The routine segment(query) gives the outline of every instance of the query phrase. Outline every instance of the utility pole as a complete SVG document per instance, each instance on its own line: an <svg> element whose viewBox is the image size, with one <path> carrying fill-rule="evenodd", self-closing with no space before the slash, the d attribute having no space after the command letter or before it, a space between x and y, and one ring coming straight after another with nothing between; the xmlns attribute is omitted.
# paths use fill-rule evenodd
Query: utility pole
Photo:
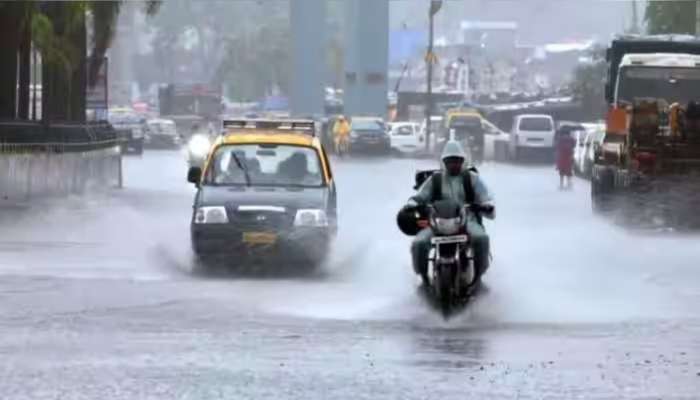
<svg viewBox="0 0 700 400"><path fill-rule="evenodd" d="M436 59L433 49L434 45L434 16L439 11L442 6L442 0L430 0L429 17L429 37L428 50L426 55L427 71L426 110L425 109L426 121L426 152L429 152L430 148L431 124L431 119L433 106L432 91L432 83L433 65Z"/></svg>

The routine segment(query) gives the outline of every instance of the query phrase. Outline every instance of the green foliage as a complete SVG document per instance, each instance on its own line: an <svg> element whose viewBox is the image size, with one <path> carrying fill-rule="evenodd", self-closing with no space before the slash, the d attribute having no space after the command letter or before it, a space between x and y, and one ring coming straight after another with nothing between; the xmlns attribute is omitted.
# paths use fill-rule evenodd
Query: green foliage
<svg viewBox="0 0 700 400"><path fill-rule="evenodd" d="M575 69L574 78L571 85L571 89L576 99L581 102L586 119L595 119L602 118L605 112L606 106L604 96L604 92L605 78L607 70L607 65L604 59L602 50L597 48L594 52L593 62L581 64Z"/></svg>
<svg viewBox="0 0 700 400"><path fill-rule="evenodd" d="M236 99L258 99L276 87L286 92L289 86L290 50L289 1L221 0L198 2L187 0L169 0L164 2L157 15L152 21L154 55L166 78L178 67L177 62L187 63L189 68L194 66L194 75L203 80L229 84Z"/></svg>
<svg viewBox="0 0 700 400"><path fill-rule="evenodd" d="M648 33L653 34L695 34L696 16L696 9L698 2L694 0L678 0L674 1L648 1L645 13L645 18Z"/></svg>

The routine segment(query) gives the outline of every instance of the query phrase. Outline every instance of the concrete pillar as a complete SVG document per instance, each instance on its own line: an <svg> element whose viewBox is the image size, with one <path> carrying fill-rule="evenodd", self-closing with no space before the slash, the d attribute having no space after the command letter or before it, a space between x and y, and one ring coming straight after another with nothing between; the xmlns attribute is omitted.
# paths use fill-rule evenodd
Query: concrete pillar
<svg viewBox="0 0 700 400"><path fill-rule="evenodd" d="M293 69L290 94L290 110L293 116L322 115L324 111L326 64L326 0L309 0L297 1L290 1L290 11L292 35L292 65Z"/></svg>
<svg viewBox="0 0 700 400"><path fill-rule="evenodd" d="M345 78L344 107L346 115L364 115L385 117L387 109L387 89L389 18L389 0L345 0L345 61Z"/></svg>

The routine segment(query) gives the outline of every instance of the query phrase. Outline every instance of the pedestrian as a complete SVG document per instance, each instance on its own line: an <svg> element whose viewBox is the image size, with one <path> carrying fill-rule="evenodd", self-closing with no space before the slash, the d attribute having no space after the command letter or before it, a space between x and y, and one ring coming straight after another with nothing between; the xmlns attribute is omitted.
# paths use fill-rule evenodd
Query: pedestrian
<svg viewBox="0 0 700 400"><path fill-rule="evenodd" d="M573 184L572 180L573 170L573 158L575 146L576 145L575 140L572 136L572 127L568 126L562 126L557 134L556 149L556 167L559 172L560 180L560 189L571 189Z"/></svg>

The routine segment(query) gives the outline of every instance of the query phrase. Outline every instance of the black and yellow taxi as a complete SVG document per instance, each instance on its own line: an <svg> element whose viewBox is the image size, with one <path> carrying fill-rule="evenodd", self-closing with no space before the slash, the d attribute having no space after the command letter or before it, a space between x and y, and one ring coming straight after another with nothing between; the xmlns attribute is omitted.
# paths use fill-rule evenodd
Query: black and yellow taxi
<svg viewBox="0 0 700 400"><path fill-rule="evenodd" d="M202 167L194 166L189 169L187 180L197 186L191 221L191 238L193 250L200 260L223 262L234 267L248 263L262 261L279 261L281 267L292 265L316 266L322 262L337 231L337 210L336 189L329 159L316 133L314 121L285 119L224 120L224 133L213 144L206 161Z"/></svg>

